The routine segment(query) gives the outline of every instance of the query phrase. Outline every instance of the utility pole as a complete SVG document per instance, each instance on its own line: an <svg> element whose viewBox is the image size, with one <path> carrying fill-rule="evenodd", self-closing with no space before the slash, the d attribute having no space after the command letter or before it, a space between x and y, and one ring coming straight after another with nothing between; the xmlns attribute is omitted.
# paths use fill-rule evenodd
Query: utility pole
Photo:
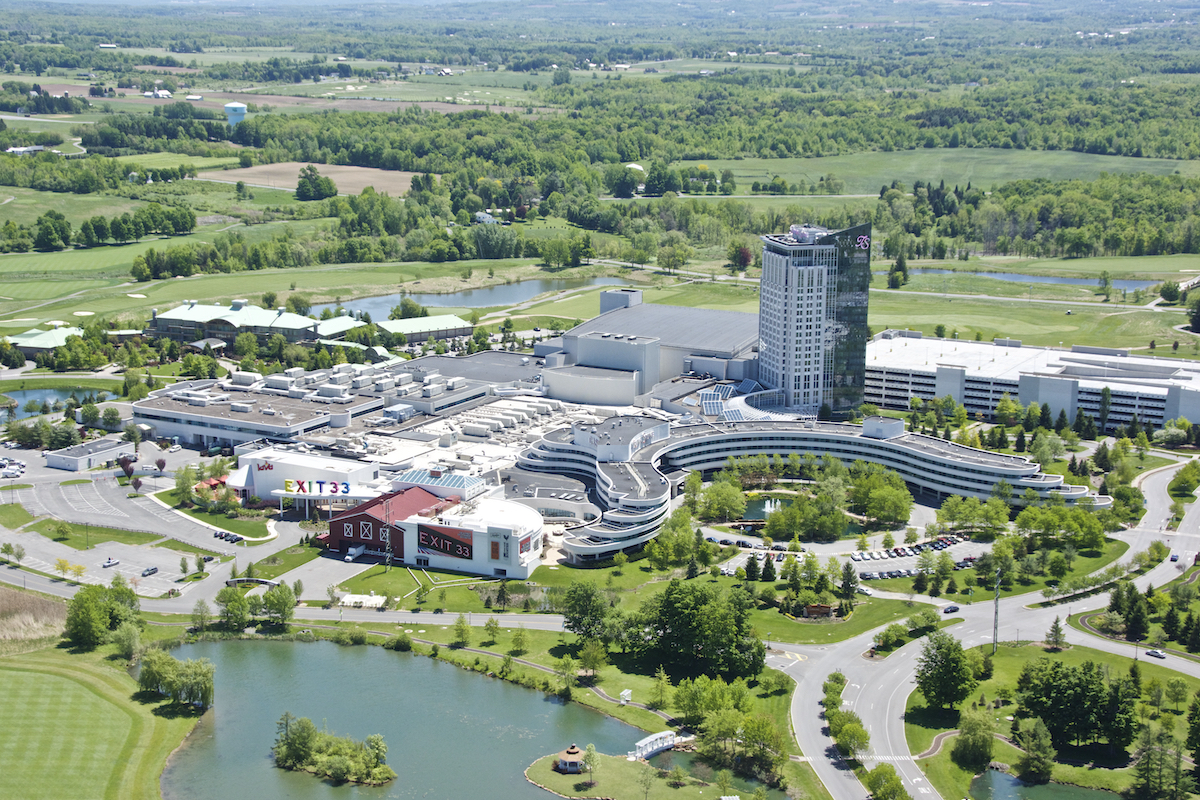
<svg viewBox="0 0 1200 800"><path fill-rule="evenodd" d="M996 573L994 616L993 643L993 655L997 652L998 644L999 598L1000 600L1000 580L1001 570L997 566Z"/></svg>

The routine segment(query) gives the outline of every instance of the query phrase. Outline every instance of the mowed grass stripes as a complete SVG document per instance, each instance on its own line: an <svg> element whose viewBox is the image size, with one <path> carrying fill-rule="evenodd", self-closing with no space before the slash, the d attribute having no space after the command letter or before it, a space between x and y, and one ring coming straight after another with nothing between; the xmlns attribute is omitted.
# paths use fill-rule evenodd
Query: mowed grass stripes
<svg viewBox="0 0 1200 800"><path fill-rule="evenodd" d="M74 654L60 647L0 659L0 684L5 685L5 701L0 708L0 797L57 800L108 798L116 800L160 797L159 779L167 757L195 724L195 716L155 713L157 709L171 711L170 704L135 700L136 684L116 662L104 660L109 647L91 654Z"/></svg>

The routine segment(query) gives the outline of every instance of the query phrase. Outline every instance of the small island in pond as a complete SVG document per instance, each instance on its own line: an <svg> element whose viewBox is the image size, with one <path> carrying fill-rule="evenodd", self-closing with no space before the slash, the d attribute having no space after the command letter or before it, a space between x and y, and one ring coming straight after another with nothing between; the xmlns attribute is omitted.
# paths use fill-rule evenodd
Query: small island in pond
<svg viewBox="0 0 1200 800"><path fill-rule="evenodd" d="M394 779L397 775L386 763L387 746L381 734L370 735L363 742L347 737L338 737L324 730L319 730L309 718L297 718L286 711L277 724L278 737L272 749L277 766L287 769L310 772L320 777L327 777L338 783L349 782L367 785L382 785Z"/></svg>

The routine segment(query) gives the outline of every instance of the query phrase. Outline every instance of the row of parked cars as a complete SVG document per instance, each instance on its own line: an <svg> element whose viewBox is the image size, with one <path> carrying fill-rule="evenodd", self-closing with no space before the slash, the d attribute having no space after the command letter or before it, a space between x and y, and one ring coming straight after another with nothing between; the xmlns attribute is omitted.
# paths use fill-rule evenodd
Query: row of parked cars
<svg viewBox="0 0 1200 800"><path fill-rule="evenodd" d="M242 541L244 537L237 534L218 530L213 532L214 538L223 539L232 543L236 543Z"/></svg>
<svg viewBox="0 0 1200 800"><path fill-rule="evenodd" d="M891 578L915 577L921 570L916 569L898 569L894 570L875 572L860 572L860 578L864 580L869 580ZM972 568L977 558L973 556L967 556L954 564L955 571Z"/></svg>
<svg viewBox="0 0 1200 800"><path fill-rule="evenodd" d="M932 542L896 547L886 550L851 553L851 560L858 562L872 560L883 560L910 556L914 556L927 549L937 550L939 551L947 548L954 544L967 541L966 537L945 536Z"/></svg>
<svg viewBox="0 0 1200 800"><path fill-rule="evenodd" d="M21 477L25 470L26 466L25 462L17 459L0 458L0 478L8 479Z"/></svg>

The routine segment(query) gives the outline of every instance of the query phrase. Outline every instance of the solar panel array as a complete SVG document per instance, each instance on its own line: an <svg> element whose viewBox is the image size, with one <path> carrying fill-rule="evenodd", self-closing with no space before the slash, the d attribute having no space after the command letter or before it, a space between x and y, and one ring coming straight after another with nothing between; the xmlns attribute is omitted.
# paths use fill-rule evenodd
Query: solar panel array
<svg viewBox="0 0 1200 800"><path fill-rule="evenodd" d="M705 416L719 416L722 411L722 402L718 399L712 399L710 400L702 400L702 411Z"/></svg>
<svg viewBox="0 0 1200 800"><path fill-rule="evenodd" d="M736 408L726 408L722 413L721 420L729 422L742 422L747 420L743 413L742 409Z"/></svg>
<svg viewBox="0 0 1200 800"><path fill-rule="evenodd" d="M737 386L737 391L742 394L750 394L759 391L761 387L757 382L752 379L745 379Z"/></svg>
<svg viewBox="0 0 1200 800"><path fill-rule="evenodd" d="M721 399L727 399L733 396L738 389L732 384L718 384L711 388Z"/></svg>

